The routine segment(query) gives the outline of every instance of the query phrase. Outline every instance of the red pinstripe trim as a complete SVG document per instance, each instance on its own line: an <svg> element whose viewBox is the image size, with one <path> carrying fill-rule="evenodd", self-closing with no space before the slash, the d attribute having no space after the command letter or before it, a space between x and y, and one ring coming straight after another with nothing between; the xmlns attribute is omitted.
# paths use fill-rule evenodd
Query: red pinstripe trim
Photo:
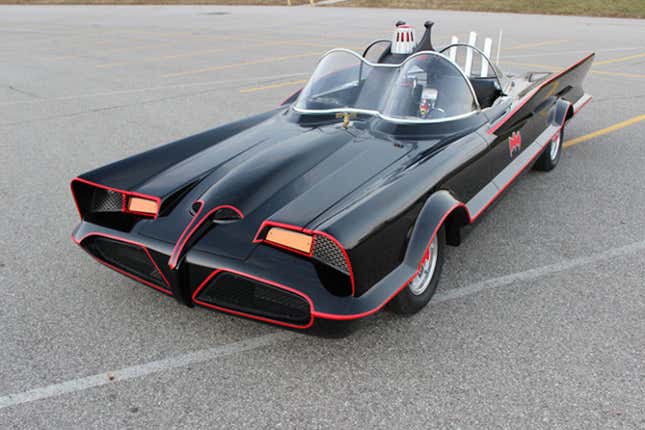
<svg viewBox="0 0 645 430"><path fill-rule="evenodd" d="M235 211L243 220L244 216L243 213L237 208L231 205L219 205L209 211L195 223L191 230L191 226L198 218L198 216L204 207L204 203L201 199L196 202L200 204L200 208L180 236L171 254L168 264L171 269L175 269L180 255L187 242L190 238L209 216L220 209L227 208Z"/></svg>
<svg viewBox="0 0 645 430"><path fill-rule="evenodd" d="M334 242L341 252L346 262L348 268L351 286L351 295L355 296L355 281L353 269L347 252L343 245L334 237L328 233L323 231L317 230L306 229L302 227L284 223L269 220L265 220L261 225L256 234L253 240L254 243L261 243L263 242L273 246L311 258L313 254L316 237L317 235L325 237ZM312 235L313 237L312 247L310 253L304 253L266 240L259 237L262 232L269 226L273 226Z"/></svg>
<svg viewBox="0 0 645 430"><path fill-rule="evenodd" d="M547 85L553 81L579 65L583 63L596 54L591 54L586 57L575 63L569 67L556 74L552 75L532 90L520 101L516 107L512 109L509 113L499 120L497 124L490 128L487 132L489 134L493 134L503 125L521 108L539 91Z"/></svg>
<svg viewBox="0 0 645 430"><path fill-rule="evenodd" d="M585 102L576 109L574 111L574 115L575 115L585 107L592 101L592 97L590 96L586 102Z"/></svg>
<svg viewBox="0 0 645 430"><path fill-rule="evenodd" d="M174 270L175 264L172 264L173 258L177 252L177 248L183 243L183 239L186 234L189 230L193 223L198 219L201 212L204 206L204 202L200 199L193 203L194 205L195 203L199 204L199 208L193 217L185 228L180 235L171 253L169 261L169 267Z"/></svg>
<svg viewBox="0 0 645 430"><path fill-rule="evenodd" d="M422 258L418 265L417 269L413 275L404 283L388 298L380 305L368 311L356 314L333 314L314 311L313 316L317 318L321 318L335 320L350 320L362 318L370 315L379 311L406 287L407 287L412 280L420 273L422 263L429 250L431 244L439 230L442 226L446 218L456 209L462 206L468 214L468 209L464 203L457 202L444 214L431 236Z"/></svg>
<svg viewBox="0 0 645 430"><path fill-rule="evenodd" d="M517 171L511 179L490 199L486 205L485 205L471 218L470 223L474 221L500 196L516 179L519 175L523 173L528 166L537 158L543 153L543 149L550 143L551 143L555 136L561 133L562 129L565 124L564 119L562 123L556 132L548 139L546 144L542 147L540 151L537 151L535 155L529 159L529 161Z"/></svg>
<svg viewBox="0 0 645 430"><path fill-rule="evenodd" d="M122 198L122 212L130 213L145 216L152 217L156 219L161 206L161 198L156 196L148 195L136 192L119 189L97 183L79 177L75 177L70 183L70 187L79 216L82 220L82 215L73 187L74 182L79 182L98 188L109 190L121 194ZM126 210L126 201L129 196L142 198L155 201L157 204L157 213L150 215L152 214Z"/></svg>
<svg viewBox="0 0 645 430"><path fill-rule="evenodd" d="M103 260L86 250L90 256L100 263L120 273L157 290L172 296L171 286L170 283L152 257L147 247L140 243L135 241L103 233L89 233L77 240L72 236L71 238L74 243L80 246L83 240L89 237L94 236L104 237L121 242L137 246L143 249L152 264L162 278L168 289L159 286L153 283L128 272L109 263Z"/></svg>
<svg viewBox="0 0 645 430"><path fill-rule="evenodd" d="M313 302L306 294L281 284L242 272L230 269L222 269L220 268L213 271L196 289L192 296L193 302L199 305L235 315L249 318L265 322L298 329L305 329L311 327L314 321L313 314ZM308 302L310 309L310 319L308 323L304 325L300 325L288 323L268 318L226 308L201 301L196 298L199 293L215 276L222 272L226 272L231 273L273 286L300 296Z"/></svg>

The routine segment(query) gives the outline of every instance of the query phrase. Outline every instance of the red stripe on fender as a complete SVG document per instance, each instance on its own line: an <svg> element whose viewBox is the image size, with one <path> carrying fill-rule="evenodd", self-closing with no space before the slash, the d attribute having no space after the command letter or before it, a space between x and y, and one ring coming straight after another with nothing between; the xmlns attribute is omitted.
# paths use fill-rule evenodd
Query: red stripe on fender
<svg viewBox="0 0 645 430"><path fill-rule="evenodd" d="M335 320L350 320L362 318L370 315L379 311L407 286L419 273L421 269L422 258L414 274L403 284L388 298L381 304L375 308L365 312L356 314L349 314L345 315L341 314L333 314L314 311L313 313L314 317ZM445 220L456 208L463 207L468 212L466 205L460 202L453 205L442 217L432 234L423 255L425 256L429 249L430 244L431 244Z"/></svg>
<svg viewBox="0 0 645 430"><path fill-rule="evenodd" d="M313 310L314 306L312 301L308 296L301 292L281 284L242 272L230 269L216 269L198 286L192 296L193 302L199 305L235 315L249 318L265 322L298 329L307 329L314 323ZM200 301L196 298L200 291L218 274L223 272L228 272L279 288L300 296L308 302L310 309L310 319L308 323L304 325L299 325L280 321L227 308Z"/></svg>

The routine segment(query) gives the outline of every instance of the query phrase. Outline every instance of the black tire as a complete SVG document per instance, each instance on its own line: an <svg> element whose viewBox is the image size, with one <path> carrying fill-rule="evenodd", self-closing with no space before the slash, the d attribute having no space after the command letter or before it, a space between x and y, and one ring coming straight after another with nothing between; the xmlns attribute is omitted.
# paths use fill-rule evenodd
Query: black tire
<svg viewBox="0 0 645 430"><path fill-rule="evenodd" d="M559 161L561 156L564 139L564 125L560 130L558 137L559 137L559 143L556 143L556 139L552 139L546 147L541 155L536 162L533 167L535 170L542 171L550 171L554 169L557 165ZM552 157L552 150L554 145L558 145L557 151Z"/></svg>
<svg viewBox="0 0 645 430"><path fill-rule="evenodd" d="M396 295L389 303L388 308L395 313L403 315L412 315L418 312L425 307L434 295L438 285L440 278L444 261L445 241L445 228L442 226L437 235L437 260L435 268L430 281L427 287L422 293L417 295L413 294L409 284Z"/></svg>

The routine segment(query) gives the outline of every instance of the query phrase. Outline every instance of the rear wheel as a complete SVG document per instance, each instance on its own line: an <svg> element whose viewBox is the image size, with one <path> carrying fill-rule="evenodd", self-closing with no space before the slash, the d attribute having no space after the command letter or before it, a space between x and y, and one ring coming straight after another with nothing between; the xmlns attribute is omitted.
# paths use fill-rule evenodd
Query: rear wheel
<svg viewBox="0 0 645 430"><path fill-rule="evenodd" d="M389 307L394 312L405 315L410 315L416 313L426 306L434 294L438 285L444 260L445 232L443 226L436 235L426 250L416 275L402 291L390 302Z"/></svg>
<svg viewBox="0 0 645 430"><path fill-rule="evenodd" d="M534 166L535 170L545 171L549 171L555 168L559 161L561 155L564 136L564 125L557 134L551 140Z"/></svg>

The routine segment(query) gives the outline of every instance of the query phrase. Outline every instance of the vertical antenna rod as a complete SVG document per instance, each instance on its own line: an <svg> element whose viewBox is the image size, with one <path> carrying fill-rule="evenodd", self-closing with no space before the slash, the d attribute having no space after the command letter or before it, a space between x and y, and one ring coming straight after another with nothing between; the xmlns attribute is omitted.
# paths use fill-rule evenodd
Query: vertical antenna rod
<svg viewBox="0 0 645 430"><path fill-rule="evenodd" d="M498 39L497 51L495 63L498 65L500 64L500 55L502 43L503 30L501 29L500 28Z"/></svg>
<svg viewBox="0 0 645 430"><path fill-rule="evenodd" d="M473 55L473 51L470 47L466 47L466 57L465 61L464 72L466 76L470 76L471 74ZM474 32L470 32L468 43L468 45L475 46L476 42L477 36L476 32L472 31Z"/></svg>
<svg viewBox="0 0 645 430"><path fill-rule="evenodd" d="M480 77L486 77L488 76L488 72L489 64L487 60L489 60L492 52L492 39L490 38L485 38L484 43L484 51L483 51L486 58L487 59L482 59L481 70Z"/></svg>
<svg viewBox="0 0 645 430"><path fill-rule="evenodd" d="M456 54L457 48L458 47L454 46L450 48L449 53L449 57L454 63L456 60ZM451 43L451 45L457 44L459 41L458 37L456 36L452 36Z"/></svg>

